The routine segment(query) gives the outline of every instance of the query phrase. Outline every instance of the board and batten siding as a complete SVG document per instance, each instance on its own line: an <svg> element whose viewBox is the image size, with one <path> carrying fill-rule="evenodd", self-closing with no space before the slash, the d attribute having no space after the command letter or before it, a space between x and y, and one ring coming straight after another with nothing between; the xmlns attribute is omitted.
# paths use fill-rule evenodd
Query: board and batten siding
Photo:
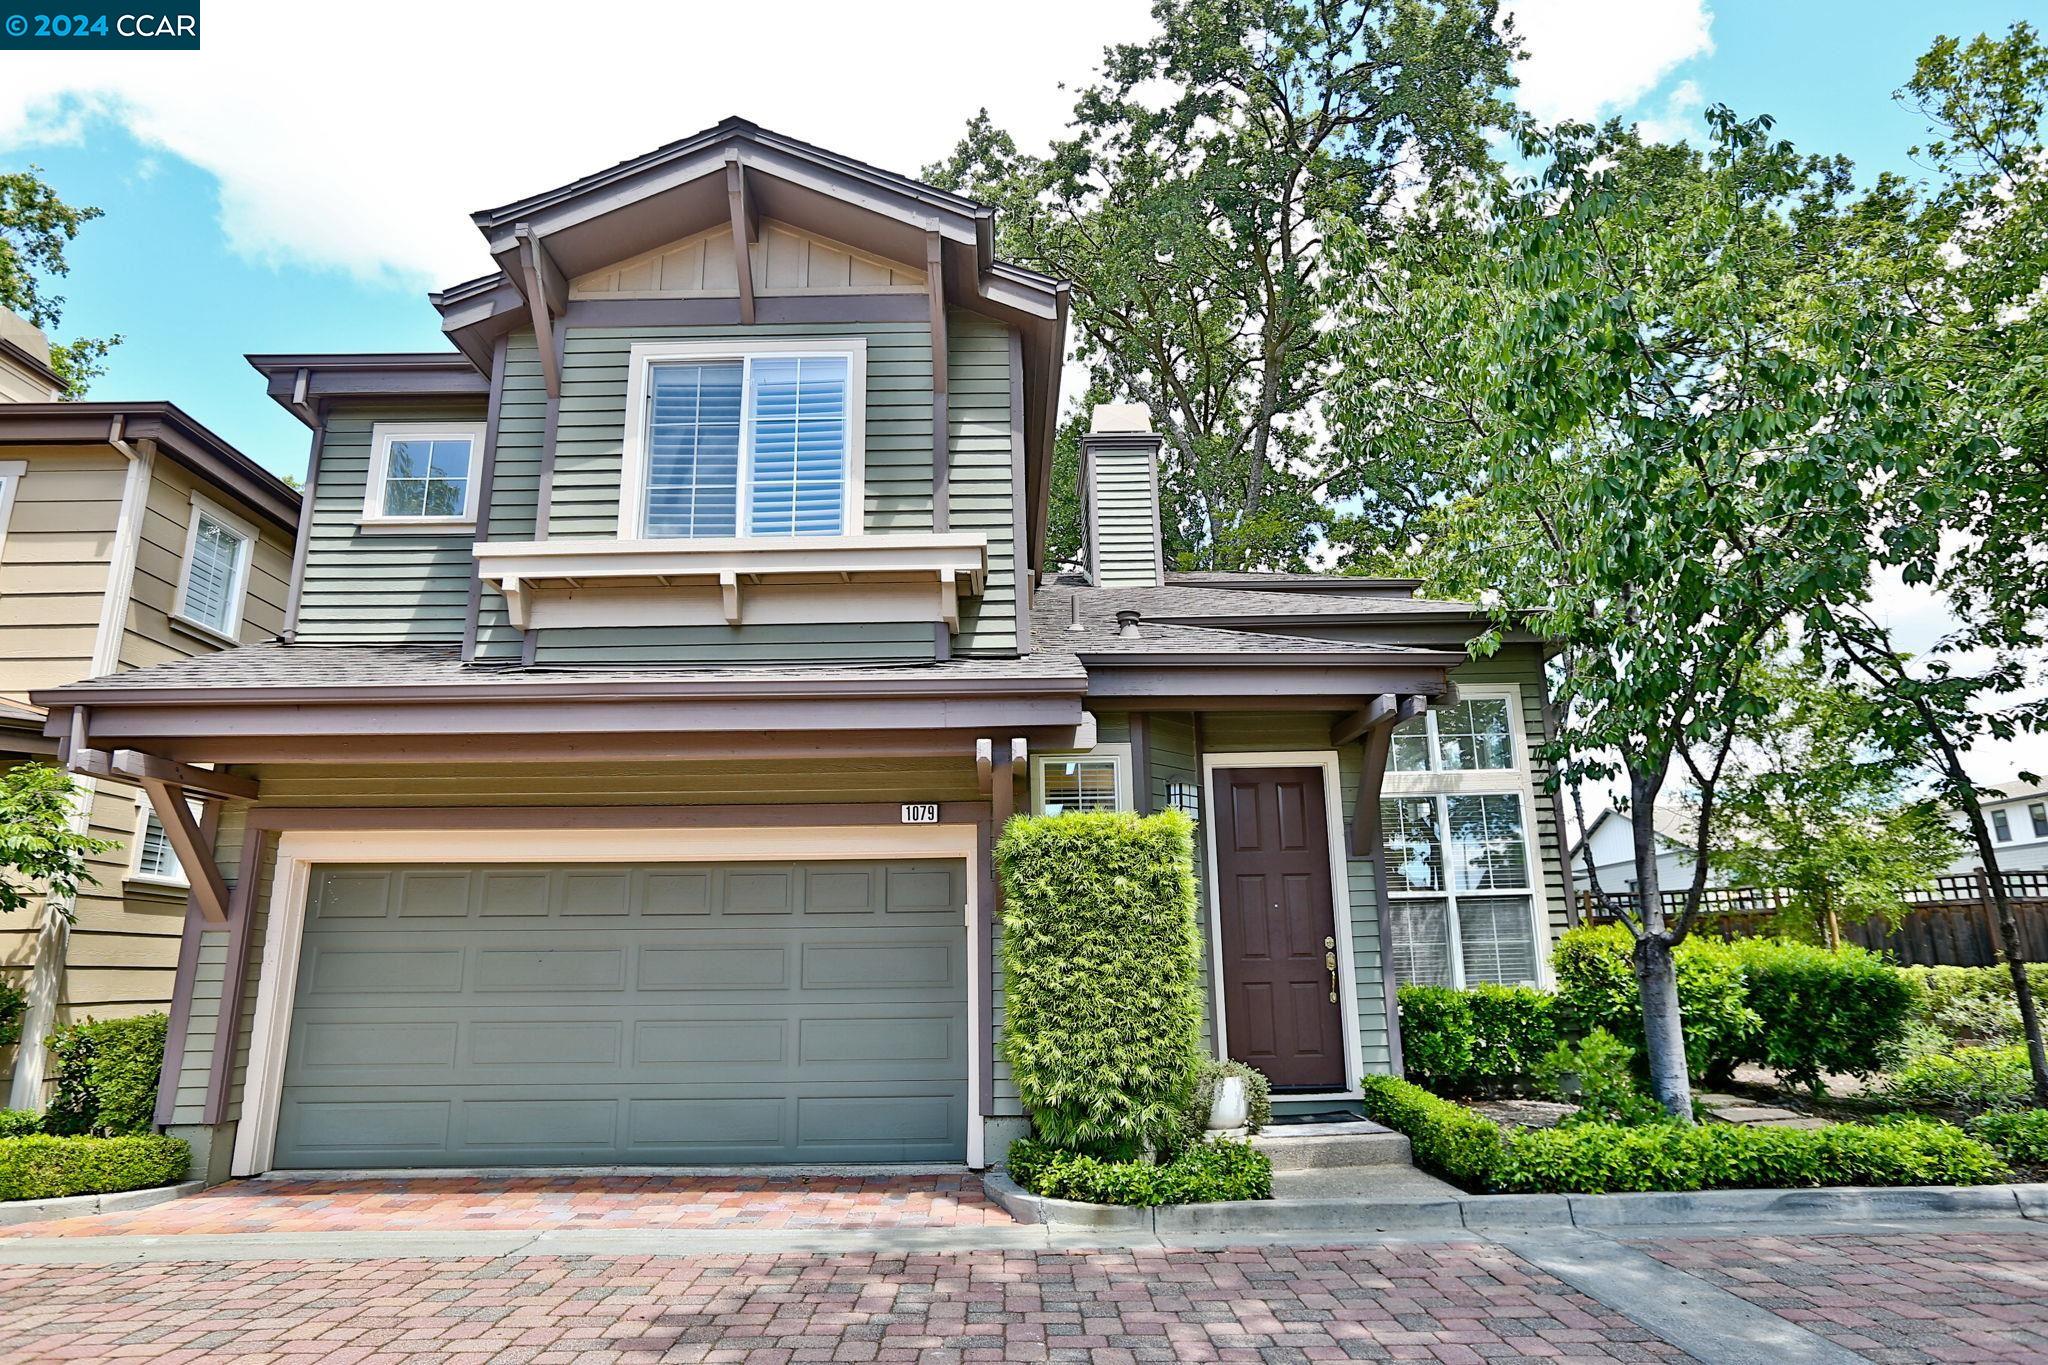
<svg viewBox="0 0 2048 1365"><path fill-rule="evenodd" d="M481 421L485 414L481 403L400 406L340 405L328 411L321 448L318 486L309 492L305 533L310 537L300 598L298 638L301 642L331 644L460 644L465 633L474 535L467 529L435 534L377 532L360 529L376 422Z"/></svg>
<svg viewBox="0 0 2048 1365"><path fill-rule="evenodd" d="M971 760L961 759L792 760L584 765L268 765L241 769L261 780L264 802L294 807L385 807L408 810L447 806L714 805L983 800ZM224 930L203 933L171 1123L200 1124L224 988L228 937ZM247 971L239 986L243 998L231 1072L227 1118L239 1116L275 863L274 840L261 868ZM223 812L215 858L231 883L238 874L248 805L234 802ZM432 816L422 813L416 821L430 825Z"/></svg>

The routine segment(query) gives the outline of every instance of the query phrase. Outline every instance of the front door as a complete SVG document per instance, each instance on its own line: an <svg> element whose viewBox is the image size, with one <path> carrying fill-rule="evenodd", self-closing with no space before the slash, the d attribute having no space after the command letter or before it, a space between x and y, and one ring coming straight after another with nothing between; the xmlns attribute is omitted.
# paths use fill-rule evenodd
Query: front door
<svg viewBox="0 0 2048 1365"><path fill-rule="evenodd" d="M1336 1091L1346 1086L1328 823L1321 768L1220 768L1213 774L1218 908L1222 958L1224 1020L1230 1056L1263 1072L1276 1091Z"/></svg>

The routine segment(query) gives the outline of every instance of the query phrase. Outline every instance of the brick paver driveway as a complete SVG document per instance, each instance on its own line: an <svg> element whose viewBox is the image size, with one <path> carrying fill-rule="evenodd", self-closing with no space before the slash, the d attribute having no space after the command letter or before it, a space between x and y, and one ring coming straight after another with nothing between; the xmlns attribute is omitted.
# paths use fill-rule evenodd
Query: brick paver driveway
<svg viewBox="0 0 2048 1365"><path fill-rule="evenodd" d="M0 1268L0 1352L36 1344L29 1360L390 1362L493 1361L586 1365L635 1361L1074 1361L1412 1359L1462 1365L1505 1360L1686 1360L1684 1354L1493 1246L1462 1243L1323 1249L1247 1249L1219 1252L1028 1252L671 1258L532 1258Z"/></svg>
<svg viewBox="0 0 2048 1365"><path fill-rule="evenodd" d="M1775 1312L1868 1359L1888 1365L1940 1362L2048 1361L2048 1244L2038 1232L2019 1231L1796 1238L1782 1237L1701 1240L1639 1245L1655 1258Z"/></svg>
<svg viewBox="0 0 2048 1365"><path fill-rule="evenodd" d="M979 1178L963 1174L920 1176L689 1176L562 1176L356 1180L243 1180L148 1209L8 1228L5 1235L68 1236L404 1231L417 1229L493 1231L582 1227L637 1229L684 1228L748 1229L957 1227L1013 1223L1009 1215L986 1197Z"/></svg>

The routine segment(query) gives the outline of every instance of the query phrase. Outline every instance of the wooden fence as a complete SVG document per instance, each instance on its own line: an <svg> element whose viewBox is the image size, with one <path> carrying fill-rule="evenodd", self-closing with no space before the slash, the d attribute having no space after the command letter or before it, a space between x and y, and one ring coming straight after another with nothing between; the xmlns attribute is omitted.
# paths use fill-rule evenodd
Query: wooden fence
<svg viewBox="0 0 2048 1365"><path fill-rule="evenodd" d="M1998 963L1996 917L1987 876L1976 872L1939 877L1931 886L1905 895L1912 908L1895 929L1881 918L1841 927L1845 940L1888 953L1903 965L1989 966ZM1704 915L1694 931L1730 939L1765 934L1790 899L1789 892L1775 888L1709 888L1704 895ZM2020 929L2024 961L2048 961L2048 870L2003 873ZM1580 892L1581 921L1594 925L1618 920L1617 904L1633 907L1633 896L1611 892L1599 898ZM1684 891L1665 891L1662 896L1667 913L1676 914L1684 906Z"/></svg>

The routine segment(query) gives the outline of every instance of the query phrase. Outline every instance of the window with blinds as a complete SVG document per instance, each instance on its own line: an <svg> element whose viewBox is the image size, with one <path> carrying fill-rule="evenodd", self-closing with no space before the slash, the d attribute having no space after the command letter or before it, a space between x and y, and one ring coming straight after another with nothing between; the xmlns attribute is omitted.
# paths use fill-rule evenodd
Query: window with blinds
<svg viewBox="0 0 2048 1365"><path fill-rule="evenodd" d="M1110 758L1048 759L1041 765L1042 813L1048 815L1082 812L1115 812L1119 807L1116 761Z"/></svg>
<svg viewBox="0 0 2048 1365"><path fill-rule="evenodd" d="M1523 800L1517 793L1419 794L1385 798L1381 806L1381 828L1388 872L1389 909L1396 976L1401 983L1454 985L1534 983L1539 980L1538 944ZM1525 894L1480 894L1516 890Z"/></svg>
<svg viewBox="0 0 2048 1365"><path fill-rule="evenodd" d="M223 633L229 633L237 622L236 600L240 588L244 558L248 550L248 538L209 514L195 510L196 525L193 532L180 611L185 618Z"/></svg>
<svg viewBox="0 0 2048 1365"><path fill-rule="evenodd" d="M180 881L184 879L183 869L158 817L153 812L146 815L143 830L138 843L135 872L138 877L154 880Z"/></svg>
<svg viewBox="0 0 2048 1365"><path fill-rule="evenodd" d="M647 429L648 483L644 534L658 538L835 535L845 532L850 432L850 367L846 357L763 355L735 359L653 363L649 377Z"/></svg>

